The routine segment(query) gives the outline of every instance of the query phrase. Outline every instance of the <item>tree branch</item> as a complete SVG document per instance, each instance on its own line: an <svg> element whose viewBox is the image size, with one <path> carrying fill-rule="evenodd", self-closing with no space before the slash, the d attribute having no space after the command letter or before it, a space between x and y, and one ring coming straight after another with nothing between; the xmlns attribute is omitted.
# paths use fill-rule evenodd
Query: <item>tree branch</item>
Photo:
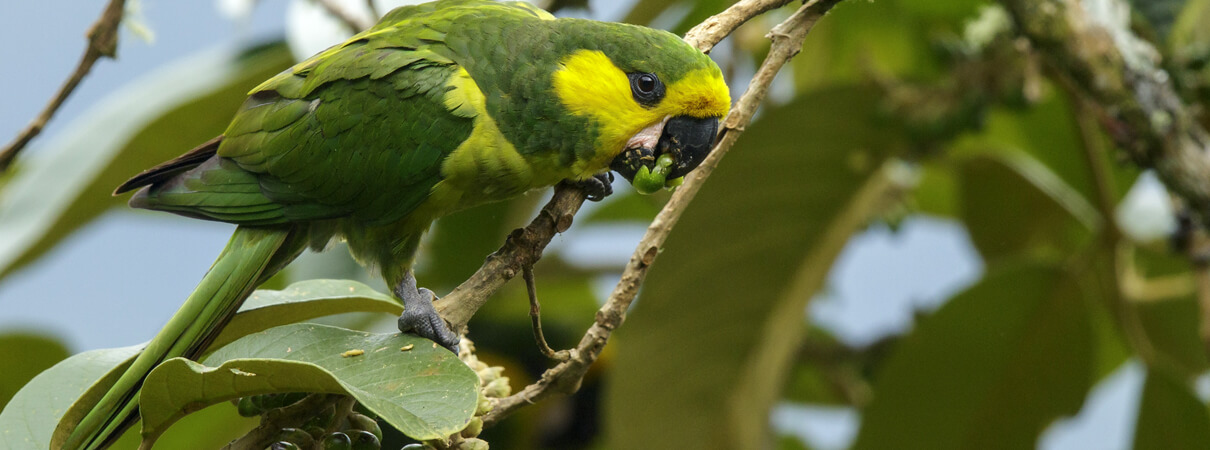
<svg viewBox="0 0 1210 450"><path fill-rule="evenodd" d="M32 139L39 135L52 117L89 72L96 61L102 57L115 58L118 40L118 29L123 15L125 0L111 0L97 20L92 25L86 35L89 43L75 70L43 110L18 134L16 138L0 151L0 173L4 172Z"/></svg>
<svg viewBox="0 0 1210 450"><path fill-rule="evenodd" d="M1210 138L1172 87L1169 75L1157 64L1158 52L1146 42L1136 37L1128 27L1129 6L1120 0L1095 0L1102 4L1096 13L1084 7L1085 2L1074 0L1003 0L1014 19L1019 31L1027 37L1055 72L1068 79L1094 107L1102 126L1116 143L1141 167L1154 168L1167 187L1184 199L1199 218L1203 227L1210 226Z"/></svg>
<svg viewBox="0 0 1210 450"><path fill-rule="evenodd" d="M545 372L540 379L516 394L494 402L494 408L484 416L485 427L493 424L520 408L556 393L571 393L577 390L584 375L603 349L613 330L623 323L625 315L660 248L685 209L695 196L720 160L730 149L765 97L772 79L785 63L800 51L804 39L816 22L840 0L820 0L807 3L786 20L773 28L769 35L773 42L770 52L751 82L748 89L724 122L719 141L709 156L674 193L648 228L623 272L621 279L605 304L597 313L595 321L575 348L570 351L570 358ZM764 10L755 9L744 12L732 8L720 14L758 14ZM690 43L708 42L701 36L691 34L685 38ZM721 23L741 23L748 19L738 20L717 20Z"/></svg>

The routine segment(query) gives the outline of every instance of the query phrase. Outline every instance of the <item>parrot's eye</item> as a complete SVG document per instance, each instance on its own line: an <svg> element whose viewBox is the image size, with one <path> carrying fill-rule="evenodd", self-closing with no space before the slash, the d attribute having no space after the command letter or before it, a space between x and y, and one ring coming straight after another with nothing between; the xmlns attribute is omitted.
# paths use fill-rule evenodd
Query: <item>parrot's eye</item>
<svg viewBox="0 0 1210 450"><path fill-rule="evenodd" d="M664 97L665 91L664 85L655 74L649 73L632 73L628 74L632 89L632 94L636 101L645 106L654 106Z"/></svg>

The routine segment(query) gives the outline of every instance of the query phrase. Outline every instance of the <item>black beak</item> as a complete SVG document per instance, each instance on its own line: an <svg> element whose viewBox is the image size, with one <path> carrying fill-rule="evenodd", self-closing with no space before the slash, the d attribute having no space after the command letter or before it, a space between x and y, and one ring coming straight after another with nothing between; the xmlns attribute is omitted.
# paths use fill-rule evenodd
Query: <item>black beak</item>
<svg viewBox="0 0 1210 450"><path fill-rule="evenodd" d="M718 128L719 119L714 117L704 118L696 118L688 116L677 116L668 120L655 149L627 149L617 156L611 164L611 169L616 171L631 182L641 167L653 168L659 155L670 154L673 158L674 164L667 176L668 181L682 177L701 164L711 150Z"/></svg>

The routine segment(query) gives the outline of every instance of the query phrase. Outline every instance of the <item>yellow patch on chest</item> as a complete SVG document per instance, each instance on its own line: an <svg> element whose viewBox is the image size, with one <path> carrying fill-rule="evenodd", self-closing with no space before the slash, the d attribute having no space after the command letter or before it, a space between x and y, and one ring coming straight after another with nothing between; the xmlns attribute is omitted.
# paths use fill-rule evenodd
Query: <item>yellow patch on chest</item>
<svg viewBox="0 0 1210 450"><path fill-rule="evenodd" d="M536 180L532 166L501 133L494 119L487 113L485 96L465 69L460 69L447 80L446 85L451 89L444 94L443 102L453 115L472 119L474 125L470 136L452 151L442 164L441 172L444 179L434 187L429 202L448 205L452 211L491 201L509 198L540 185L551 184L558 181Z"/></svg>

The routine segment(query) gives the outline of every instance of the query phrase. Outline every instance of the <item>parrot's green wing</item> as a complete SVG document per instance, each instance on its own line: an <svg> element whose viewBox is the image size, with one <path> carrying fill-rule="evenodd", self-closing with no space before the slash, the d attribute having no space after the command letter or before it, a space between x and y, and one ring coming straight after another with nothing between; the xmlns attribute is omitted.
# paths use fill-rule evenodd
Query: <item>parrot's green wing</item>
<svg viewBox="0 0 1210 450"><path fill-rule="evenodd" d="M476 1L452 1L394 10L378 25L283 72L254 89L217 146L203 147L137 177L120 191L149 183L153 186L131 201L134 206L175 212L183 215L248 225L264 225L352 216L365 224L387 223L404 217L426 199L434 185L441 180L441 162L473 132L476 110L450 97L454 79L464 71L452 58L446 33L458 15L447 13L457 7L491 8L477 13L503 13L543 17L542 12L523 5Z"/></svg>

